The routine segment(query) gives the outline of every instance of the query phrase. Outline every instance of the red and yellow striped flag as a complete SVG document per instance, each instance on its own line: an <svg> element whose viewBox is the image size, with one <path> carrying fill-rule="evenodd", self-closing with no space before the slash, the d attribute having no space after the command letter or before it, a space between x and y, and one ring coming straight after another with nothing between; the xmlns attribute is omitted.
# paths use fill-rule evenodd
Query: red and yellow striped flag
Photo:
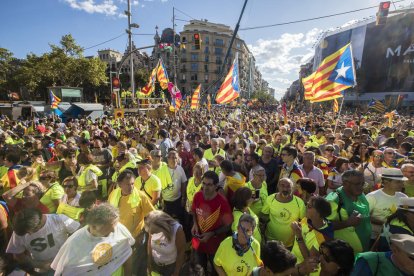
<svg viewBox="0 0 414 276"><path fill-rule="evenodd" d="M167 71L162 60L160 58L157 72L157 78L162 89L164 90L168 88L168 81L169 83Z"/></svg>
<svg viewBox="0 0 414 276"><path fill-rule="evenodd" d="M207 99L207 108L210 113L211 107L211 98L210 94L208 94Z"/></svg>
<svg viewBox="0 0 414 276"><path fill-rule="evenodd" d="M339 105L337 99L334 99L333 102L333 111L334 113L338 113L339 111Z"/></svg>
<svg viewBox="0 0 414 276"><path fill-rule="evenodd" d="M191 102L191 109L197 109L199 106L199 100L200 96L199 98L201 88L201 84L199 84L199 85L195 90L192 97Z"/></svg>

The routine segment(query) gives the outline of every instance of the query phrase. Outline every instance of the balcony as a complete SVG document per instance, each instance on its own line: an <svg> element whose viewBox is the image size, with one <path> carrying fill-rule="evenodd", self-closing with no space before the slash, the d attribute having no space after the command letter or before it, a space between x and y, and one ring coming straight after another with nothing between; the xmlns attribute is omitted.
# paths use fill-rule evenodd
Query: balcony
<svg viewBox="0 0 414 276"><path fill-rule="evenodd" d="M186 79L182 79L181 78L180 83L186 83Z"/></svg>
<svg viewBox="0 0 414 276"><path fill-rule="evenodd" d="M214 45L215 46L224 47L225 45L225 43L219 43L215 42Z"/></svg>

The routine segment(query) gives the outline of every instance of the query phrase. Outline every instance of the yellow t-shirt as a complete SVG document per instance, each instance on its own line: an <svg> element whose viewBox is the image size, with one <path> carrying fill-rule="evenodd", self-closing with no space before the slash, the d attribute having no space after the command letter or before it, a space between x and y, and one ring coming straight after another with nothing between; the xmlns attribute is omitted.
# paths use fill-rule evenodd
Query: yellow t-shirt
<svg viewBox="0 0 414 276"><path fill-rule="evenodd" d="M253 250L250 248L243 256L239 256L236 251L233 247L233 237L227 237L220 245L215 255L214 260L214 264L223 268L227 276L228 275L251 275L253 268L261 265L260 256L260 244L257 240L253 239L251 246Z"/></svg>
<svg viewBox="0 0 414 276"><path fill-rule="evenodd" d="M259 226L259 220L256 214L249 208L248 209L248 213L254 218L256 222L256 226L254 230L253 236L260 244L262 240L260 230L258 226ZM233 232L237 231L237 227L241 216L244 214L242 211L234 209L233 212L233 217L234 219L232 225L232 230Z"/></svg>
<svg viewBox="0 0 414 276"><path fill-rule="evenodd" d="M134 185L137 189L142 191L151 199L154 192L160 192L162 189L161 181L160 180L156 175L152 174L151 175L145 182L144 182L140 175L136 180L135 179ZM144 186L142 189L142 184L144 184Z"/></svg>
<svg viewBox="0 0 414 276"><path fill-rule="evenodd" d="M162 161L160 166L157 170L153 170L152 173L153 174L157 176L160 180L161 181L162 189L166 188L168 185L172 183L172 179L170 174L168 168L167 164L163 162Z"/></svg>
<svg viewBox="0 0 414 276"><path fill-rule="evenodd" d="M143 192L139 192L140 202L136 208L132 208L130 203L128 203L129 196L121 196L118 207L120 215L120 221L131 233L134 238L135 238L140 234L144 227L144 219L151 211L155 210L151 203L149 199Z"/></svg>
<svg viewBox="0 0 414 276"><path fill-rule="evenodd" d="M209 161L213 160L216 155L221 155L224 159L225 157L225 151L223 149L219 148L217 150L215 154L214 155L211 148L210 148L206 150L205 149L203 157L208 161Z"/></svg>
<svg viewBox="0 0 414 276"><path fill-rule="evenodd" d="M194 177L190 177L190 178L188 181L187 187L186 190L188 205L190 207L192 206L192 201L193 203L194 196L197 192L201 190L202 186L200 182L198 185L199 186L196 186L194 181L195 179ZM190 210L192 208L188 209Z"/></svg>
<svg viewBox="0 0 414 276"><path fill-rule="evenodd" d="M55 213L57 210L57 206L54 205L53 200L59 200L63 197L64 193L64 190L62 186L58 183L54 183L47 191L40 200L40 202L48 208L50 213Z"/></svg>
<svg viewBox="0 0 414 276"><path fill-rule="evenodd" d="M262 185L259 192L259 199L255 199L250 207L250 208L256 215L260 215L261 212L264 204L268 196L267 185L265 181L262 184ZM247 187L252 190L252 193L255 194L256 189L255 189L250 181L246 183L246 187Z"/></svg>
<svg viewBox="0 0 414 276"><path fill-rule="evenodd" d="M318 251L319 251L320 244L322 244L325 240L325 238L323 234L315 230L311 230L307 222L307 218L306 217L301 220L302 232L303 239L306 246L309 251L313 248ZM292 249L292 253L297 257L297 264L301 264L304 260L299 245L297 241L295 241ZM318 265L318 269L316 272L309 274L312 275L319 275L320 273L320 268ZM322 228L328 227L328 223L327 225Z"/></svg>
<svg viewBox="0 0 414 276"><path fill-rule="evenodd" d="M305 216L305 205L302 199L294 195L293 198L290 202L285 203L279 202L276 198L276 193L267 197L266 201L262 209L262 214L268 214L270 220L267 225L266 232L266 236L268 240L278 240L284 243L285 247L292 247L294 239L294 234L290 224L294 221L297 221L301 219Z"/></svg>

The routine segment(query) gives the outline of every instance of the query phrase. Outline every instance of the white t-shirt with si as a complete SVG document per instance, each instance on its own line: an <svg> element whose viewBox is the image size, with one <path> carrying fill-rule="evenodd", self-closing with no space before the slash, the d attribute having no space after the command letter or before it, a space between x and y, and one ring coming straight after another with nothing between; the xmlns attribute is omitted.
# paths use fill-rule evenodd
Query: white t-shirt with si
<svg viewBox="0 0 414 276"><path fill-rule="evenodd" d="M6 250L7 253L16 254L20 254L26 251L30 253L33 259L39 261L52 261L61 247L65 242L70 234L74 233L79 228L80 224L64 215L60 214L46 214L46 223L42 228L35 233L31 234L27 234L23 236L18 236L14 231L13 233Z"/></svg>

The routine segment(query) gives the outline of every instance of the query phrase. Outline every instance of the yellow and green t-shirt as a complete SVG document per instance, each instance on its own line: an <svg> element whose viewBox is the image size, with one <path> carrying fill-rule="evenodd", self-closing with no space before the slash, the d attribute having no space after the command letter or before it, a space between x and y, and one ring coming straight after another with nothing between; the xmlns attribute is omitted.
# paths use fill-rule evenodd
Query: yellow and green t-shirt
<svg viewBox="0 0 414 276"><path fill-rule="evenodd" d="M290 224L293 222L302 219L305 215L305 205L302 199L294 195L293 198L290 202L285 203L279 202L276 198L276 194L268 196L262 209L262 214L268 214L270 219L266 229L266 236L268 240L278 240L284 243L285 247L292 247L294 239L294 234Z"/></svg>

